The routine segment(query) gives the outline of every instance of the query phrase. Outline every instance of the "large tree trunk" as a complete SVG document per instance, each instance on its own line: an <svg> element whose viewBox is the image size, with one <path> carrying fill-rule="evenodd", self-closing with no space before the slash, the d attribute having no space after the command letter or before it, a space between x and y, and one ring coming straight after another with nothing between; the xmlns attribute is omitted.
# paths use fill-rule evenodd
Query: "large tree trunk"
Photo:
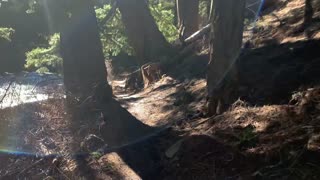
<svg viewBox="0 0 320 180"><path fill-rule="evenodd" d="M99 36L98 27L95 12L91 0L78 0L77 3L74 3L70 12L72 14L61 33L61 54L63 58L65 87L67 92L67 97L70 104L70 97L76 98L78 102L72 103L83 103L84 100L88 98L94 98L93 96L99 97L98 100L105 100L112 97L111 87L107 84L107 74L102 47Z"/></svg>
<svg viewBox="0 0 320 180"><path fill-rule="evenodd" d="M211 17L212 25L210 44L210 61L208 67L207 82L208 96L209 100L208 109L210 115L220 113L224 102L221 102L221 99L228 98L230 94L227 93L233 88L227 87L223 84L226 80L226 78L231 79L236 78L235 72L231 73L229 72L233 64L239 56L241 48L242 43L244 20L245 0L213 0L213 9ZM226 76L227 72L230 75Z"/></svg>
<svg viewBox="0 0 320 180"><path fill-rule="evenodd" d="M180 31L180 35L182 39L185 39L191 35L198 30L199 26L199 0L176 0L177 11L178 15L178 24Z"/></svg>
<svg viewBox="0 0 320 180"><path fill-rule="evenodd" d="M129 41L134 49L140 65L142 65L150 61L155 61L159 59L159 57L168 54L172 52L170 45L162 34L159 30L151 14L147 4L145 0L118 0L118 6L122 16L122 20L125 26L127 34Z"/></svg>
<svg viewBox="0 0 320 180"><path fill-rule="evenodd" d="M71 16L65 28L61 33L61 52L64 64L64 78L67 95L68 110L75 125L79 125L79 122L88 120L90 121L86 123L97 124L97 114L99 114L99 128L96 126L96 133L101 135L107 145L114 146L119 146L133 141L144 136L154 130L140 122L125 109L115 100L112 97L112 91L107 82L107 73L103 55L101 42L99 38L98 26L93 6L91 0L78 0L73 5L71 10Z"/></svg>

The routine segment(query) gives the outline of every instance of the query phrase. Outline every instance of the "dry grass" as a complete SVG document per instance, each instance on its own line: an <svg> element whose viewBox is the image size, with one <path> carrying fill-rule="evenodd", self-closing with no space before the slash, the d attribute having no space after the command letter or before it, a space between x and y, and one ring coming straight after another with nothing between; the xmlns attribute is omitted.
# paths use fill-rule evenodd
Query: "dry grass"
<svg viewBox="0 0 320 180"><path fill-rule="evenodd" d="M229 111L221 115L206 119L200 119L197 124L193 122L188 124L189 134L205 134L214 137L225 144L230 145L244 154L248 157L256 159L261 162L257 167L261 167L255 176L263 175L265 177L277 176L275 177L292 177L299 178L306 177L308 178L319 177L320 164L316 161L314 163L314 157L320 157L320 87L305 90L294 94L290 105L276 105L257 107L248 107L245 102L237 101ZM301 173L296 173L295 169L300 169ZM192 123L197 125L192 127Z"/></svg>

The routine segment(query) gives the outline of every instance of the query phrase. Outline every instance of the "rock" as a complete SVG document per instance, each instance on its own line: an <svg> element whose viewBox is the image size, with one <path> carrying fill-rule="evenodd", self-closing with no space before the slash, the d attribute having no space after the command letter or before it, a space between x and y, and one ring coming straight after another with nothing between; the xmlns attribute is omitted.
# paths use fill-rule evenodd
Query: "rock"
<svg viewBox="0 0 320 180"><path fill-rule="evenodd" d="M89 135L85 137L85 138L81 143L81 148L86 151L93 152L91 151L95 151L97 150L105 145L105 143L103 139L93 134L89 134Z"/></svg>

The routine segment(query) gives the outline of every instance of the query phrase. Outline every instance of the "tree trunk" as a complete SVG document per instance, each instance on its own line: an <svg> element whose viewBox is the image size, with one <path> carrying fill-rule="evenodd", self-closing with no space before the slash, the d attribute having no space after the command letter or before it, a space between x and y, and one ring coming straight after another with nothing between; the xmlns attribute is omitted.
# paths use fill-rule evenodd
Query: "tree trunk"
<svg viewBox="0 0 320 180"><path fill-rule="evenodd" d="M61 33L61 54L63 58L64 66L64 80L67 93L67 109L71 117L75 128L82 121L90 120L88 123L97 123L97 112L101 113L100 117L99 128L96 127L96 133L100 133L101 137L105 140L105 143L111 146L119 146L131 142L152 132L154 129L147 126L139 121L133 116L116 101L112 97L112 91L107 82L107 73L99 35L97 22L94 9L91 0L77 0L77 3L74 3L71 10L71 16L65 28Z"/></svg>
<svg viewBox="0 0 320 180"><path fill-rule="evenodd" d="M314 12L313 9L312 4L312 0L305 0L305 5L304 20L304 26L306 26L306 27L311 24L313 17Z"/></svg>
<svg viewBox="0 0 320 180"><path fill-rule="evenodd" d="M129 41L134 49L140 65L142 65L150 61L157 61L159 57L168 54L172 53L171 45L168 43L163 35L159 30L151 14L147 4L145 0L118 0L118 6L122 16L122 20L125 26L127 34Z"/></svg>
<svg viewBox="0 0 320 180"><path fill-rule="evenodd" d="M179 28L178 19L178 11L177 0L175 0L174 5L174 25L178 28Z"/></svg>
<svg viewBox="0 0 320 180"><path fill-rule="evenodd" d="M233 64L239 56L241 48L242 43L244 20L245 0L213 0L213 6L211 18L212 27L210 41L210 61L208 66L207 83L207 87L209 99L208 110L210 115L212 115L221 112L221 108L223 108L224 103L222 100L229 97L230 87L226 88L224 84L226 78L231 79L236 78L235 72L229 72ZM230 75L226 76L227 72Z"/></svg>
<svg viewBox="0 0 320 180"><path fill-rule="evenodd" d="M65 88L67 92L67 99L70 103L70 97L76 98L79 100L75 104L83 103L84 100L88 98L94 98L93 96L102 101L112 97L111 87L107 84L107 74L102 47L100 40L95 12L91 1L87 0L78 0L74 5L70 11L72 14L61 33L61 54L63 58Z"/></svg>
<svg viewBox="0 0 320 180"><path fill-rule="evenodd" d="M199 26L199 0L176 0L178 17L178 24L180 31L180 38L185 39L191 35L198 30Z"/></svg>

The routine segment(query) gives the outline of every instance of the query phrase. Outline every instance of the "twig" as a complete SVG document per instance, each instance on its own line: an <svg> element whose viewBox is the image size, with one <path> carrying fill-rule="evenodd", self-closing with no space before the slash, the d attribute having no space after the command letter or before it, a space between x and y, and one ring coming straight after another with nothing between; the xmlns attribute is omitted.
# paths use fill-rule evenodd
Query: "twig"
<svg viewBox="0 0 320 180"><path fill-rule="evenodd" d="M211 24L209 24L205 26L190 36L184 40L184 43L188 44L189 43L193 42L199 39L204 35L205 35L210 32L211 26Z"/></svg>
<svg viewBox="0 0 320 180"><path fill-rule="evenodd" d="M19 175L24 173L25 172L29 170L40 163L45 159L43 158L39 160L34 163L21 171L17 176L19 176Z"/></svg>
<svg viewBox="0 0 320 180"><path fill-rule="evenodd" d="M54 167L58 170L59 173L63 175L66 179L71 180L64 172L63 174L63 170L62 172L58 167Z"/></svg>
<svg viewBox="0 0 320 180"><path fill-rule="evenodd" d="M7 95L7 93L8 93L11 86L13 82L13 80L11 81L10 82L5 91L5 93L2 97L0 101L0 105L1 104Z"/></svg>

